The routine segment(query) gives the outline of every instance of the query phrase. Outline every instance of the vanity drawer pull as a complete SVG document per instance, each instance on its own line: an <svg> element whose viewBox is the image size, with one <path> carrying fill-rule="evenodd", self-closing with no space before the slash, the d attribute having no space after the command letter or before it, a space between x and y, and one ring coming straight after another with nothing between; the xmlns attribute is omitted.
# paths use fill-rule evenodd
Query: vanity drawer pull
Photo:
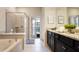
<svg viewBox="0 0 79 59"><path fill-rule="evenodd" d="M79 46L76 47L79 48Z"/></svg>
<svg viewBox="0 0 79 59"><path fill-rule="evenodd" d="M63 46L62 47L65 51L66 48Z"/></svg>

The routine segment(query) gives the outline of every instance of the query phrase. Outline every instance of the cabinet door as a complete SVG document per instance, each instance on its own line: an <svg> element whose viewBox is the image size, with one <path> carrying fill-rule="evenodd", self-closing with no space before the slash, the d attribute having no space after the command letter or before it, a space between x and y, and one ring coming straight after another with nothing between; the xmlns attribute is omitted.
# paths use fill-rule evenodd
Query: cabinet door
<svg viewBox="0 0 79 59"><path fill-rule="evenodd" d="M49 30L47 33L47 43L50 48L51 48L51 32Z"/></svg>
<svg viewBox="0 0 79 59"><path fill-rule="evenodd" d="M74 49L79 52L79 41L74 41Z"/></svg>
<svg viewBox="0 0 79 59"><path fill-rule="evenodd" d="M51 50L54 51L54 33L52 31L51 42Z"/></svg>
<svg viewBox="0 0 79 59"><path fill-rule="evenodd" d="M72 48L66 45L67 46L65 46L66 48L65 52L74 52L76 51Z"/></svg>
<svg viewBox="0 0 79 59"><path fill-rule="evenodd" d="M71 47L73 47L73 39L60 35L60 40L66 44Z"/></svg>
<svg viewBox="0 0 79 59"><path fill-rule="evenodd" d="M47 43L51 50L54 51L54 33L49 31L47 33Z"/></svg>
<svg viewBox="0 0 79 59"><path fill-rule="evenodd" d="M55 42L55 51L58 52L65 52L66 48L62 42L56 39Z"/></svg>
<svg viewBox="0 0 79 59"><path fill-rule="evenodd" d="M62 41L56 39L56 43L55 47L56 45L55 50L57 52L75 52L75 50L70 47L62 42Z"/></svg>

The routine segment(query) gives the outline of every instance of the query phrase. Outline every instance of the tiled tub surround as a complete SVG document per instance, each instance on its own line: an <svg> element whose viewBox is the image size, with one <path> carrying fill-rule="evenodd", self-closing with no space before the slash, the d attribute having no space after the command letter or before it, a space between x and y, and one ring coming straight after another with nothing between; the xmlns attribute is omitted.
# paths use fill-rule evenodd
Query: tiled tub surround
<svg viewBox="0 0 79 59"><path fill-rule="evenodd" d="M75 34L68 33L56 31L49 29L47 31L47 43L49 47L50 47L52 51L57 52L78 52L79 50L79 33L75 33Z"/></svg>

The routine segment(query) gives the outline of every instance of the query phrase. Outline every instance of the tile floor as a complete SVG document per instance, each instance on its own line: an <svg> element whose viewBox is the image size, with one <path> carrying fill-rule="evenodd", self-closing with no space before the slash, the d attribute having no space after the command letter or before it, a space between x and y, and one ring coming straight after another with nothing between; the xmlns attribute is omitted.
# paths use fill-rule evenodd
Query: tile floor
<svg viewBox="0 0 79 59"><path fill-rule="evenodd" d="M51 52L49 48L44 46L42 41L39 39L35 39L35 43L33 44L24 44L25 46L24 45L24 50L21 52Z"/></svg>

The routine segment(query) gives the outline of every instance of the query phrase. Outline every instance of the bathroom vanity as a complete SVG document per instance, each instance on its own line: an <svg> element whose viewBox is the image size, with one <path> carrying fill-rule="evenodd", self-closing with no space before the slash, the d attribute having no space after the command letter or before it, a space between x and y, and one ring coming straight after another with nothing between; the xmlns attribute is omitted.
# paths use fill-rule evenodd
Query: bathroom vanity
<svg viewBox="0 0 79 59"><path fill-rule="evenodd" d="M47 44L51 50L51 51L58 52L78 52L79 50L79 34L73 34L61 32L53 31L55 30L48 29L47 32Z"/></svg>

